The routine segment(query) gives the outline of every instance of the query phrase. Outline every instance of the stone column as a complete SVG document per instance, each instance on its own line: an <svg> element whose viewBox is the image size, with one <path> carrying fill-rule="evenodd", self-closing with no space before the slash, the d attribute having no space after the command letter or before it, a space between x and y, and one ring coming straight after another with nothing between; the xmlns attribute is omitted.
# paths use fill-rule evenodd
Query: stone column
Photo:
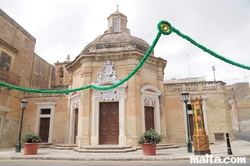
<svg viewBox="0 0 250 166"><path fill-rule="evenodd" d="M90 134L91 128L90 124L91 122L91 91L93 90L89 89L85 89L85 90L80 91L80 96L79 111L78 128L78 132L77 141L78 147L80 147L84 145L90 145ZM82 86L86 86L91 84L91 61L84 61L82 62L81 75L81 84Z"/></svg>
<svg viewBox="0 0 250 166"><path fill-rule="evenodd" d="M137 146L137 141L141 135L142 134L141 123L141 112L140 107L141 109L140 90L140 72L137 72L135 75L128 80L127 98L126 101L126 120L127 126L126 124L127 130L126 128L127 134L127 140L126 144L135 147ZM127 74L131 72L139 62L139 60L133 59L128 59L127 62Z"/></svg>

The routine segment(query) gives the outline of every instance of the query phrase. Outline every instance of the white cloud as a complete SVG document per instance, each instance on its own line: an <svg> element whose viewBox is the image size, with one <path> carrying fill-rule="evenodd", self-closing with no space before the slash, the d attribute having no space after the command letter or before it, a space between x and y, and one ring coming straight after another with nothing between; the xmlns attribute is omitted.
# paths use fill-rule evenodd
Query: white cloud
<svg viewBox="0 0 250 166"><path fill-rule="evenodd" d="M237 0L191 0L187 1L179 0L135 0L137 1L129 0L93 0L89 1L75 0L35 0L1 0L0 5L3 10L37 39L35 52L50 63L55 63L57 60L64 61L67 55L71 55L71 60L79 54L84 47L107 29L107 17L112 13L116 11L116 5L119 5L119 11L126 15L128 19L128 27L131 31L131 35L139 37L151 44L157 33L157 23L163 19L169 21L173 26L203 45L217 53L225 57L246 65L250 66L250 46L249 42L250 36L250 22L248 17L250 14L250 2L247 0L235 1ZM213 75L212 66L215 66L216 80L221 80L231 84L240 81L250 81L250 71L233 66L211 56L175 34L167 36L162 35L158 43L155 48L155 56L165 58L168 62L165 72L165 79L189 77L187 53L189 57L191 76L206 76L207 80L213 80Z"/></svg>

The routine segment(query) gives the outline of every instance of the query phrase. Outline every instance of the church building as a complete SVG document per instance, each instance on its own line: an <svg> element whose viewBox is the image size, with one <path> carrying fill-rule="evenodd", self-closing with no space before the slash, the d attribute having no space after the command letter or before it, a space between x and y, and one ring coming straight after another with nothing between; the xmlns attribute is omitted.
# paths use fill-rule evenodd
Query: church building
<svg viewBox="0 0 250 166"><path fill-rule="evenodd" d="M229 133L233 139L231 118L228 103L228 97L225 83L219 81L191 80L164 80L164 71L167 66L167 60L157 56L152 52L148 59L132 77L121 85L111 90L101 90L89 89L81 90L67 94L44 94L18 91L0 86L0 147L13 147L17 142L21 116L20 101L24 99L28 102L23 121L22 135L29 132L38 133L44 143L55 144L74 144L78 147L102 145L116 145L138 147L138 140L142 133L152 128L164 137L162 143L185 143L187 139L187 118L189 119L189 126L192 135L193 118L192 108L188 110L188 118L186 114L185 104L182 100L181 93L185 91L189 92L190 97L202 97L205 127L210 142L224 141L225 133ZM0 9L0 81L6 83L27 88L42 89L73 89L90 85L105 87L115 84L132 72L139 63L150 46L146 41L131 35L127 25L127 17L118 10L109 16L107 30L96 38L85 47L75 59L71 61L69 56L64 62L57 62L51 65L34 52L36 39Z"/></svg>

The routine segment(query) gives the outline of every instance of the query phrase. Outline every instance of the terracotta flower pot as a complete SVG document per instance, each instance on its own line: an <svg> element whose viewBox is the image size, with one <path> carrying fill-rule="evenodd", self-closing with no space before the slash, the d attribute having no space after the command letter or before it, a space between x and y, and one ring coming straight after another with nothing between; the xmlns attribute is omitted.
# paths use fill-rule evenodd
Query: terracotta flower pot
<svg viewBox="0 0 250 166"><path fill-rule="evenodd" d="M155 155L156 153L156 144L148 143L143 143L142 146L143 155Z"/></svg>
<svg viewBox="0 0 250 166"><path fill-rule="evenodd" d="M25 143L24 146L24 154L27 155L33 155L37 154L39 143Z"/></svg>

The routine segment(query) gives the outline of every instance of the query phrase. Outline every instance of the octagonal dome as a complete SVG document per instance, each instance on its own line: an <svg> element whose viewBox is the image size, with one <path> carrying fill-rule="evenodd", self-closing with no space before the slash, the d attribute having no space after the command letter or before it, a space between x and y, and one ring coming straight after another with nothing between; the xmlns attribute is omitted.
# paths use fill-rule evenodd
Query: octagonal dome
<svg viewBox="0 0 250 166"><path fill-rule="evenodd" d="M108 18L108 30L107 30L101 35L96 38L84 48L81 54L97 54L106 53L125 52L138 51L144 54L145 54L148 48L149 48L149 44L143 40L137 37L133 36L130 35L130 31L127 27L127 18L124 14L120 13L117 9L117 11L111 14Z"/></svg>

